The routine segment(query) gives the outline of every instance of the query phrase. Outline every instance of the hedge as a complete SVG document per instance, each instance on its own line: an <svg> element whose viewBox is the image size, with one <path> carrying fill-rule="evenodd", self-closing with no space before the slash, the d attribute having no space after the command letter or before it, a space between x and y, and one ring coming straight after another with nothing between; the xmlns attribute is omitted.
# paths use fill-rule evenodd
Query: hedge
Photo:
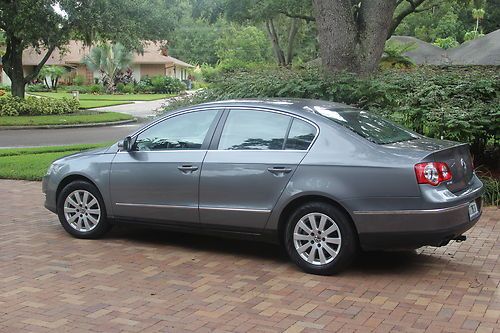
<svg viewBox="0 0 500 333"><path fill-rule="evenodd" d="M0 116L38 115L65 114L78 112L79 102L73 99L63 98L64 99L41 98L28 96L24 99L8 96L10 97L0 98Z"/></svg>

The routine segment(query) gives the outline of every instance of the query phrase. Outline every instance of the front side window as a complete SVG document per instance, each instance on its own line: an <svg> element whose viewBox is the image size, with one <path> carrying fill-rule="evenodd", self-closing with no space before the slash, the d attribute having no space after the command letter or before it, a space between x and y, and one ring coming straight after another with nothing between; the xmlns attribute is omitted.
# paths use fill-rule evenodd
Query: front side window
<svg viewBox="0 0 500 333"><path fill-rule="evenodd" d="M316 134L316 128L312 125L302 120L294 118L285 146L285 150L307 150L314 138Z"/></svg>
<svg viewBox="0 0 500 333"><path fill-rule="evenodd" d="M223 129L219 143L218 150L282 150L288 128L292 117L272 112L252 110L232 110L229 114Z"/></svg>
<svg viewBox="0 0 500 333"><path fill-rule="evenodd" d="M136 140L136 150L141 151L183 150L195 150L200 149L211 126L219 110L205 110L199 111L191 112L175 116L155 125L141 133Z"/></svg>

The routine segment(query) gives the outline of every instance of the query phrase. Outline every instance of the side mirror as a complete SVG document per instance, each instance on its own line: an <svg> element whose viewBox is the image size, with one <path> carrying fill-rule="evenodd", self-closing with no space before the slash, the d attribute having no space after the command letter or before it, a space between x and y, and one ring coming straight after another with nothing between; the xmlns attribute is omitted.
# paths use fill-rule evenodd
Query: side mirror
<svg viewBox="0 0 500 333"><path fill-rule="evenodd" d="M118 143L118 148L123 151L131 151L132 149L133 144L132 139L130 136L127 136L124 140Z"/></svg>

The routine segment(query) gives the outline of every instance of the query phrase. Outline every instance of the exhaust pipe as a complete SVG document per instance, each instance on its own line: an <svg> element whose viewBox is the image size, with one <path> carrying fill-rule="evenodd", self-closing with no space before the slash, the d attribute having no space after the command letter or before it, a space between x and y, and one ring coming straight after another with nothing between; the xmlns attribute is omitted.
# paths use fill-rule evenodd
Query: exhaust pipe
<svg viewBox="0 0 500 333"><path fill-rule="evenodd" d="M455 240L457 242L462 242L466 240L468 238L464 235L461 235L456 237L452 240Z"/></svg>

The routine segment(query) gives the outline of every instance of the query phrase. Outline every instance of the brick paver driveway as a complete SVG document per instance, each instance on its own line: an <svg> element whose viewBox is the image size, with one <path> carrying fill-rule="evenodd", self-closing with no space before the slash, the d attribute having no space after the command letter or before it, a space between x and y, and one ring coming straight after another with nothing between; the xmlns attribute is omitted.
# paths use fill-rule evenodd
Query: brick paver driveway
<svg viewBox="0 0 500 333"><path fill-rule="evenodd" d="M375 253L362 255L353 267L338 276L324 277L303 274L285 258L278 246L132 228L116 228L107 238L95 241L79 240L69 237L60 226L55 216L43 208L39 182L0 181L0 332L59 331L82 332L94 331L109 332L248 332L353 332L386 331L417 332L500 332L500 236L499 209L489 208L463 244L453 243L443 248L428 248L406 253Z"/></svg>

